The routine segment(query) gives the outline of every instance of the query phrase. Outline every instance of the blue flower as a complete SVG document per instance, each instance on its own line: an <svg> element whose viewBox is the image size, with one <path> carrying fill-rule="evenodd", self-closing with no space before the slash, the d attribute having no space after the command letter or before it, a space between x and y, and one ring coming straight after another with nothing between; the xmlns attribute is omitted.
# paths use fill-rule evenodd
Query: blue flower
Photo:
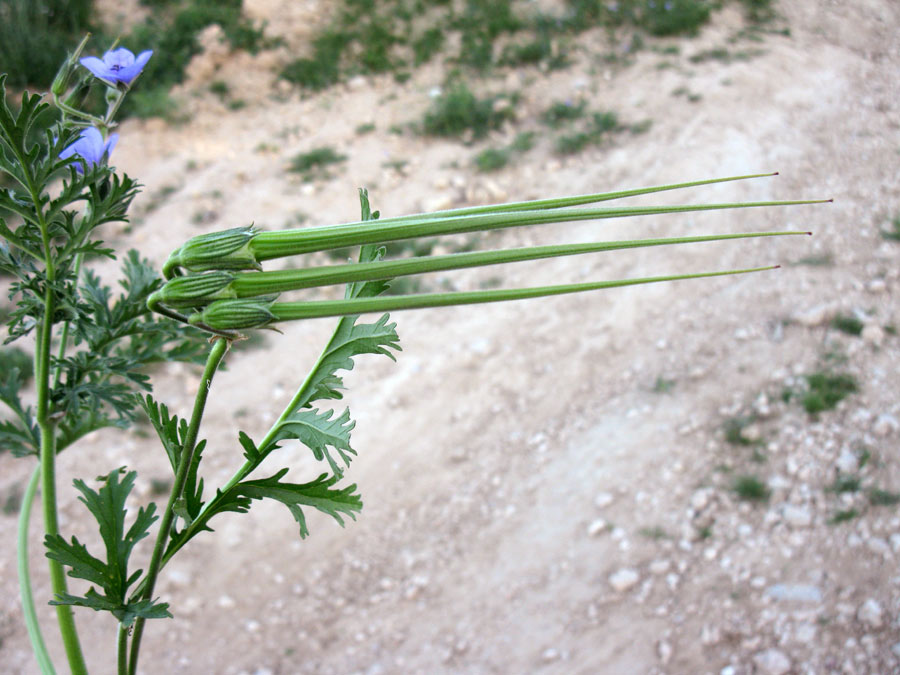
<svg viewBox="0 0 900 675"><path fill-rule="evenodd" d="M118 134L112 134L105 142L99 130L93 127L83 130L76 141L64 149L59 155L60 159L66 159L75 156L79 157L82 161L74 164L77 172L83 173L85 169L89 169L104 162L115 146L118 140Z"/></svg>
<svg viewBox="0 0 900 675"><path fill-rule="evenodd" d="M152 50L148 50L141 53L136 57L131 51L123 47L105 53L102 60L97 57L91 56L80 59L80 63L98 78L113 86L122 83L127 87L140 73L152 55Z"/></svg>

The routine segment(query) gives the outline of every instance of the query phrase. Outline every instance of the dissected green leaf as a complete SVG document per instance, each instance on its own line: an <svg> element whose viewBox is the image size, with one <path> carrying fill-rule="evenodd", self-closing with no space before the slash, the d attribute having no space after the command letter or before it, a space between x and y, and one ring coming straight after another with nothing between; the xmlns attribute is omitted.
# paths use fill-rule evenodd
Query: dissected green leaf
<svg viewBox="0 0 900 675"><path fill-rule="evenodd" d="M283 483L279 480L289 471L285 468L270 478L241 482L232 489L229 496L234 498L265 499L273 499L286 505L300 526L300 534L303 539L309 534L302 506L311 506L335 519L340 525L344 525L342 514L355 520L355 514L362 509L362 502L354 484L342 489L331 489L340 477L323 474L312 482L300 484ZM243 509L249 508L249 503L245 502Z"/></svg>
<svg viewBox="0 0 900 675"><path fill-rule="evenodd" d="M154 503L139 509L131 527L125 529L126 508L125 503L133 487L137 474L133 472L126 472L120 483L119 477L123 470L117 470L102 478L104 484L97 492L80 479L74 481L75 487L83 494L80 498L97 521L106 552L106 561L92 555L75 536L68 543L61 535L45 536L46 556L70 568L68 575L88 581L101 589L102 593L92 587L83 597L63 594L56 597L53 604L71 604L112 612L126 627L137 616L155 617L168 616L167 606L153 603L128 603L127 590L141 575L141 569L128 575L128 562L135 545L148 535L150 526L157 520Z"/></svg>
<svg viewBox="0 0 900 675"><path fill-rule="evenodd" d="M341 415L332 417L334 411L328 410L323 412L313 409L303 409L294 413L278 425L278 429L273 442L288 439L297 439L312 450L316 459L320 461L327 459L333 473L340 478L343 473L328 448L334 448L348 467L351 460L350 455L357 455L350 445L350 433L356 424L350 418L349 409L345 409Z"/></svg>

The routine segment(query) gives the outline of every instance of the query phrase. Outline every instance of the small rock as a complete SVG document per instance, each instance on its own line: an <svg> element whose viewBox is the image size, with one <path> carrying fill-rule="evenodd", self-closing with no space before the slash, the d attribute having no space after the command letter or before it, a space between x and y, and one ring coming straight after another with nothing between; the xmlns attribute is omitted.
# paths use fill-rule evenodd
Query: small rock
<svg viewBox="0 0 900 675"><path fill-rule="evenodd" d="M561 655L558 649L552 648L548 648L543 651L541 655L541 659L546 663L550 663L559 659Z"/></svg>
<svg viewBox="0 0 900 675"><path fill-rule="evenodd" d="M808 527L812 521L812 515L808 508L789 504L785 504L782 510L782 518L787 525L793 528L797 528Z"/></svg>
<svg viewBox="0 0 900 675"><path fill-rule="evenodd" d="M722 637L721 629L717 626L712 624L704 624L701 630L701 643L705 646L712 646L717 644L721 641Z"/></svg>
<svg viewBox="0 0 900 675"><path fill-rule="evenodd" d="M594 503L597 508L604 508L609 505L614 501L614 497L611 493L605 492L600 492L595 498Z"/></svg>
<svg viewBox="0 0 900 675"><path fill-rule="evenodd" d="M661 663L664 665L670 661L672 655L673 649L670 643L664 640L660 640L657 645L657 654Z"/></svg>
<svg viewBox="0 0 900 675"><path fill-rule="evenodd" d="M898 642L891 647L891 651L899 658L900 658L900 642Z"/></svg>
<svg viewBox="0 0 900 675"><path fill-rule="evenodd" d="M806 644L810 644L815 641L817 634L817 628L815 624L806 622L796 625L794 632L794 637L797 642Z"/></svg>
<svg viewBox="0 0 900 675"><path fill-rule="evenodd" d="M710 489L699 489L692 494L690 502L691 508L696 512L700 512L709 504L711 493Z"/></svg>
<svg viewBox="0 0 900 675"><path fill-rule="evenodd" d="M822 591L818 587L807 584L776 584L766 588L765 595L778 601L788 601L815 604L821 603L823 599Z"/></svg>
<svg viewBox="0 0 900 675"><path fill-rule="evenodd" d="M596 536L604 532L608 528L608 524L603 518L599 518L592 521L588 526L587 531L590 536Z"/></svg>
<svg viewBox="0 0 900 675"><path fill-rule="evenodd" d="M859 466L859 459L855 453L845 446L843 447L839 456L836 462L836 467L840 473L851 474L856 472Z"/></svg>
<svg viewBox="0 0 900 675"><path fill-rule="evenodd" d="M233 608L236 604L234 599L227 595L223 595L219 597L217 602L218 606L225 609Z"/></svg>
<svg viewBox="0 0 900 675"><path fill-rule="evenodd" d="M872 429L873 433L878 436L883 437L896 432L900 427L900 423L894 415L886 414L882 414L877 417Z"/></svg>
<svg viewBox="0 0 900 675"><path fill-rule="evenodd" d="M900 552L900 533L895 533L890 536L889 540L891 548L895 553Z"/></svg>
<svg viewBox="0 0 900 675"><path fill-rule="evenodd" d="M872 628L880 628L883 624L884 620L883 615L883 609L879 603L873 598L869 598L860 605L856 613L857 620Z"/></svg>
<svg viewBox="0 0 900 675"><path fill-rule="evenodd" d="M671 566L671 562L669 560L661 559L659 560L655 560L649 565L649 569L652 574L657 575L663 574L669 570Z"/></svg>
<svg viewBox="0 0 900 675"><path fill-rule="evenodd" d="M795 313L792 317L793 321L807 327L814 327L824 325L829 318L832 312L828 305L820 305Z"/></svg>
<svg viewBox="0 0 900 675"><path fill-rule="evenodd" d="M884 343L885 335L884 330L876 324L869 324L863 327L861 335L862 339L868 344L870 344L876 347L880 347Z"/></svg>
<svg viewBox="0 0 900 675"><path fill-rule="evenodd" d="M765 650L754 655L753 660L759 673L767 675L783 675L791 670L791 661L784 653L777 649L772 648Z"/></svg>
<svg viewBox="0 0 900 675"><path fill-rule="evenodd" d="M609 583L614 590L621 593L625 592L635 587L640 579L640 576L636 570L629 568L622 568L609 577Z"/></svg>

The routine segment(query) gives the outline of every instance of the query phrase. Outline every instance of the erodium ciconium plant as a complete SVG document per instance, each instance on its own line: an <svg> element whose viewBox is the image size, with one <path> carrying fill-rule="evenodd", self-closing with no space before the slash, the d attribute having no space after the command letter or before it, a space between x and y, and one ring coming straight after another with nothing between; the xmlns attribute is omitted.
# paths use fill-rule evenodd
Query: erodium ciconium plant
<svg viewBox="0 0 900 675"><path fill-rule="evenodd" d="M627 197L757 177L741 176L621 191L385 218L370 210L367 192L360 190L361 218L356 223L270 232L247 226L195 237L173 252L158 275L136 250L126 253L117 295L86 264L91 258L116 256L99 238L101 225L127 219L128 208L140 185L108 164L119 136L111 132L120 105L151 55L116 47L101 58L82 55L86 39L64 64L50 92L51 103L26 92L13 115L0 75L0 174L0 264L13 306L6 319L6 343L29 344L33 353L3 351L0 398L8 411L0 422L2 448L35 464L21 508L17 546L22 604L29 635L42 673L55 673L36 615L28 557L30 513L39 488L43 515L44 541L53 597L38 599L56 606L59 632L72 673L87 673L75 625L73 606L109 612L117 625L117 673L135 675L146 619L172 617L168 604L154 598L154 585L162 569L221 512L248 512L254 500L269 499L284 504L298 524L301 538L308 534L304 508L315 508L342 524L362 509L356 485L342 485L343 473L356 453L349 441L354 424L348 410L336 414L315 404L342 398L341 371L352 369L354 357L364 354L394 355L400 348L395 325L386 314L369 324L360 315L399 310L524 299L641 284L762 271L764 267L534 287L384 296L391 279L402 276L564 256L594 254L643 247L802 234L798 232L758 232L528 247L387 260L383 244L399 240L556 223L697 211L815 203L798 201L646 207L596 206ZM232 343L255 330L314 317L337 317L335 332L288 405L262 439L240 432L236 445L243 453L230 480L210 490L201 470L205 442L198 434L215 375ZM105 550L101 553L59 533L56 502L55 457L90 432L105 427L126 427L140 412L149 418L173 471L172 490L164 506L149 503L130 515L124 505L138 477L126 468L98 467L88 475L103 474L96 489L83 480L74 481L81 500L97 522ZM182 420L150 395L149 364L177 360L205 363L191 416ZM306 484L287 481L288 467L260 477L259 466L286 442L303 443L324 466L320 477ZM304 266L304 254L359 246L358 262L325 266ZM344 299L305 301L290 297L295 290L344 285ZM152 534L154 544L144 571L130 564L137 544ZM106 110L100 114L84 109L89 92L103 87ZM294 257L297 269L265 270L266 262ZM67 577L81 580L81 595L68 590Z"/></svg>

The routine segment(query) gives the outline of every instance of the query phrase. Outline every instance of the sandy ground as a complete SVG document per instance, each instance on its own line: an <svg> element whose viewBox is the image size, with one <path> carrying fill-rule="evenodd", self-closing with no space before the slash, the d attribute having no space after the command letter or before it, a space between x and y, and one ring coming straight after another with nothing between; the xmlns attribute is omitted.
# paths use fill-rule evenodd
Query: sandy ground
<svg viewBox="0 0 900 675"><path fill-rule="evenodd" d="M191 121L174 128L157 121L124 123L114 163L145 183L132 233L110 232L118 249L136 245L158 263L187 236L253 221L268 228L355 220L357 186L368 186L375 207L390 215L471 203L524 199L775 170L780 177L714 186L643 202L834 198L834 204L534 228L486 239L491 246L769 229L812 230L815 236L648 250L503 269L504 285L519 286L781 263L781 270L752 276L642 287L531 302L395 314L404 349L397 362L362 357L347 378L358 458L347 473L365 498L363 514L344 529L314 513L306 541L281 505L256 504L248 516L223 516L161 575L160 594L172 603L176 620L149 624L142 658L148 673L799 673L900 673L900 519L896 505L872 505L869 489L900 490L898 338L889 327L898 325L898 244L881 236L900 209L897 171L900 148L900 6L893 0L794 0L778 7L790 35L766 34L760 43L736 35L744 25L738 9L728 8L674 56L649 47L612 66L597 58L609 50L604 35L584 35L577 64L561 72L506 72L478 84L486 92L519 90L523 101L516 121L475 147L389 131L420 118L446 71L433 64L400 86L388 78L360 78L318 95L302 98L278 85L271 72L285 51L233 56L212 41L180 94ZM262 435L296 388L334 325L326 320L291 326L259 347L234 353L217 379L205 426L207 486L226 479L241 462L237 430ZM541 126L537 117L551 100L586 100L591 110L615 110L626 124L653 120L649 132L623 135L571 158L556 157L549 131L510 167L486 176L470 168L475 152ZM147 434L98 433L60 459L62 531L93 541L70 481L126 464L140 472L139 493L147 499L152 479L166 479L167 460ZM1 517L0 670L36 673L17 604L13 516ZM853 374L861 391L815 419L780 394L821 368ZM112 672L115 628L109 618L81 611L78 619L93 673ZM330 178L305 184L284 169L291 156L324 144L349 156ZM247 4L291 40L301 40L318 4L269 1ZM158 375L157 395L186 416L200 375L187 367L172 367ZM287 446L266 469L290 465L297 481L318 471L307 450ZM734 477L757 474L772 490L767 503L742 502L731 488ZM431 281L465 290L491 283L499 272L487 269ZM751 416L748 447L727 444L723 430L730 418ZM230 112L206 87L224 79L249 106ZM22 484L31 467L3 455L0 488ZM690 61L690 56L717 47L753 53L749 59ZM857 338L829 327L839 313L861 318L866 330ZM829 489L838 474L859 476L860 490L839 494ZM50 594L34 534L37 597ZM851 508L859 515L837 525L830 521ZM354 130L368 122L377 130L361 136Z"/></svg>

